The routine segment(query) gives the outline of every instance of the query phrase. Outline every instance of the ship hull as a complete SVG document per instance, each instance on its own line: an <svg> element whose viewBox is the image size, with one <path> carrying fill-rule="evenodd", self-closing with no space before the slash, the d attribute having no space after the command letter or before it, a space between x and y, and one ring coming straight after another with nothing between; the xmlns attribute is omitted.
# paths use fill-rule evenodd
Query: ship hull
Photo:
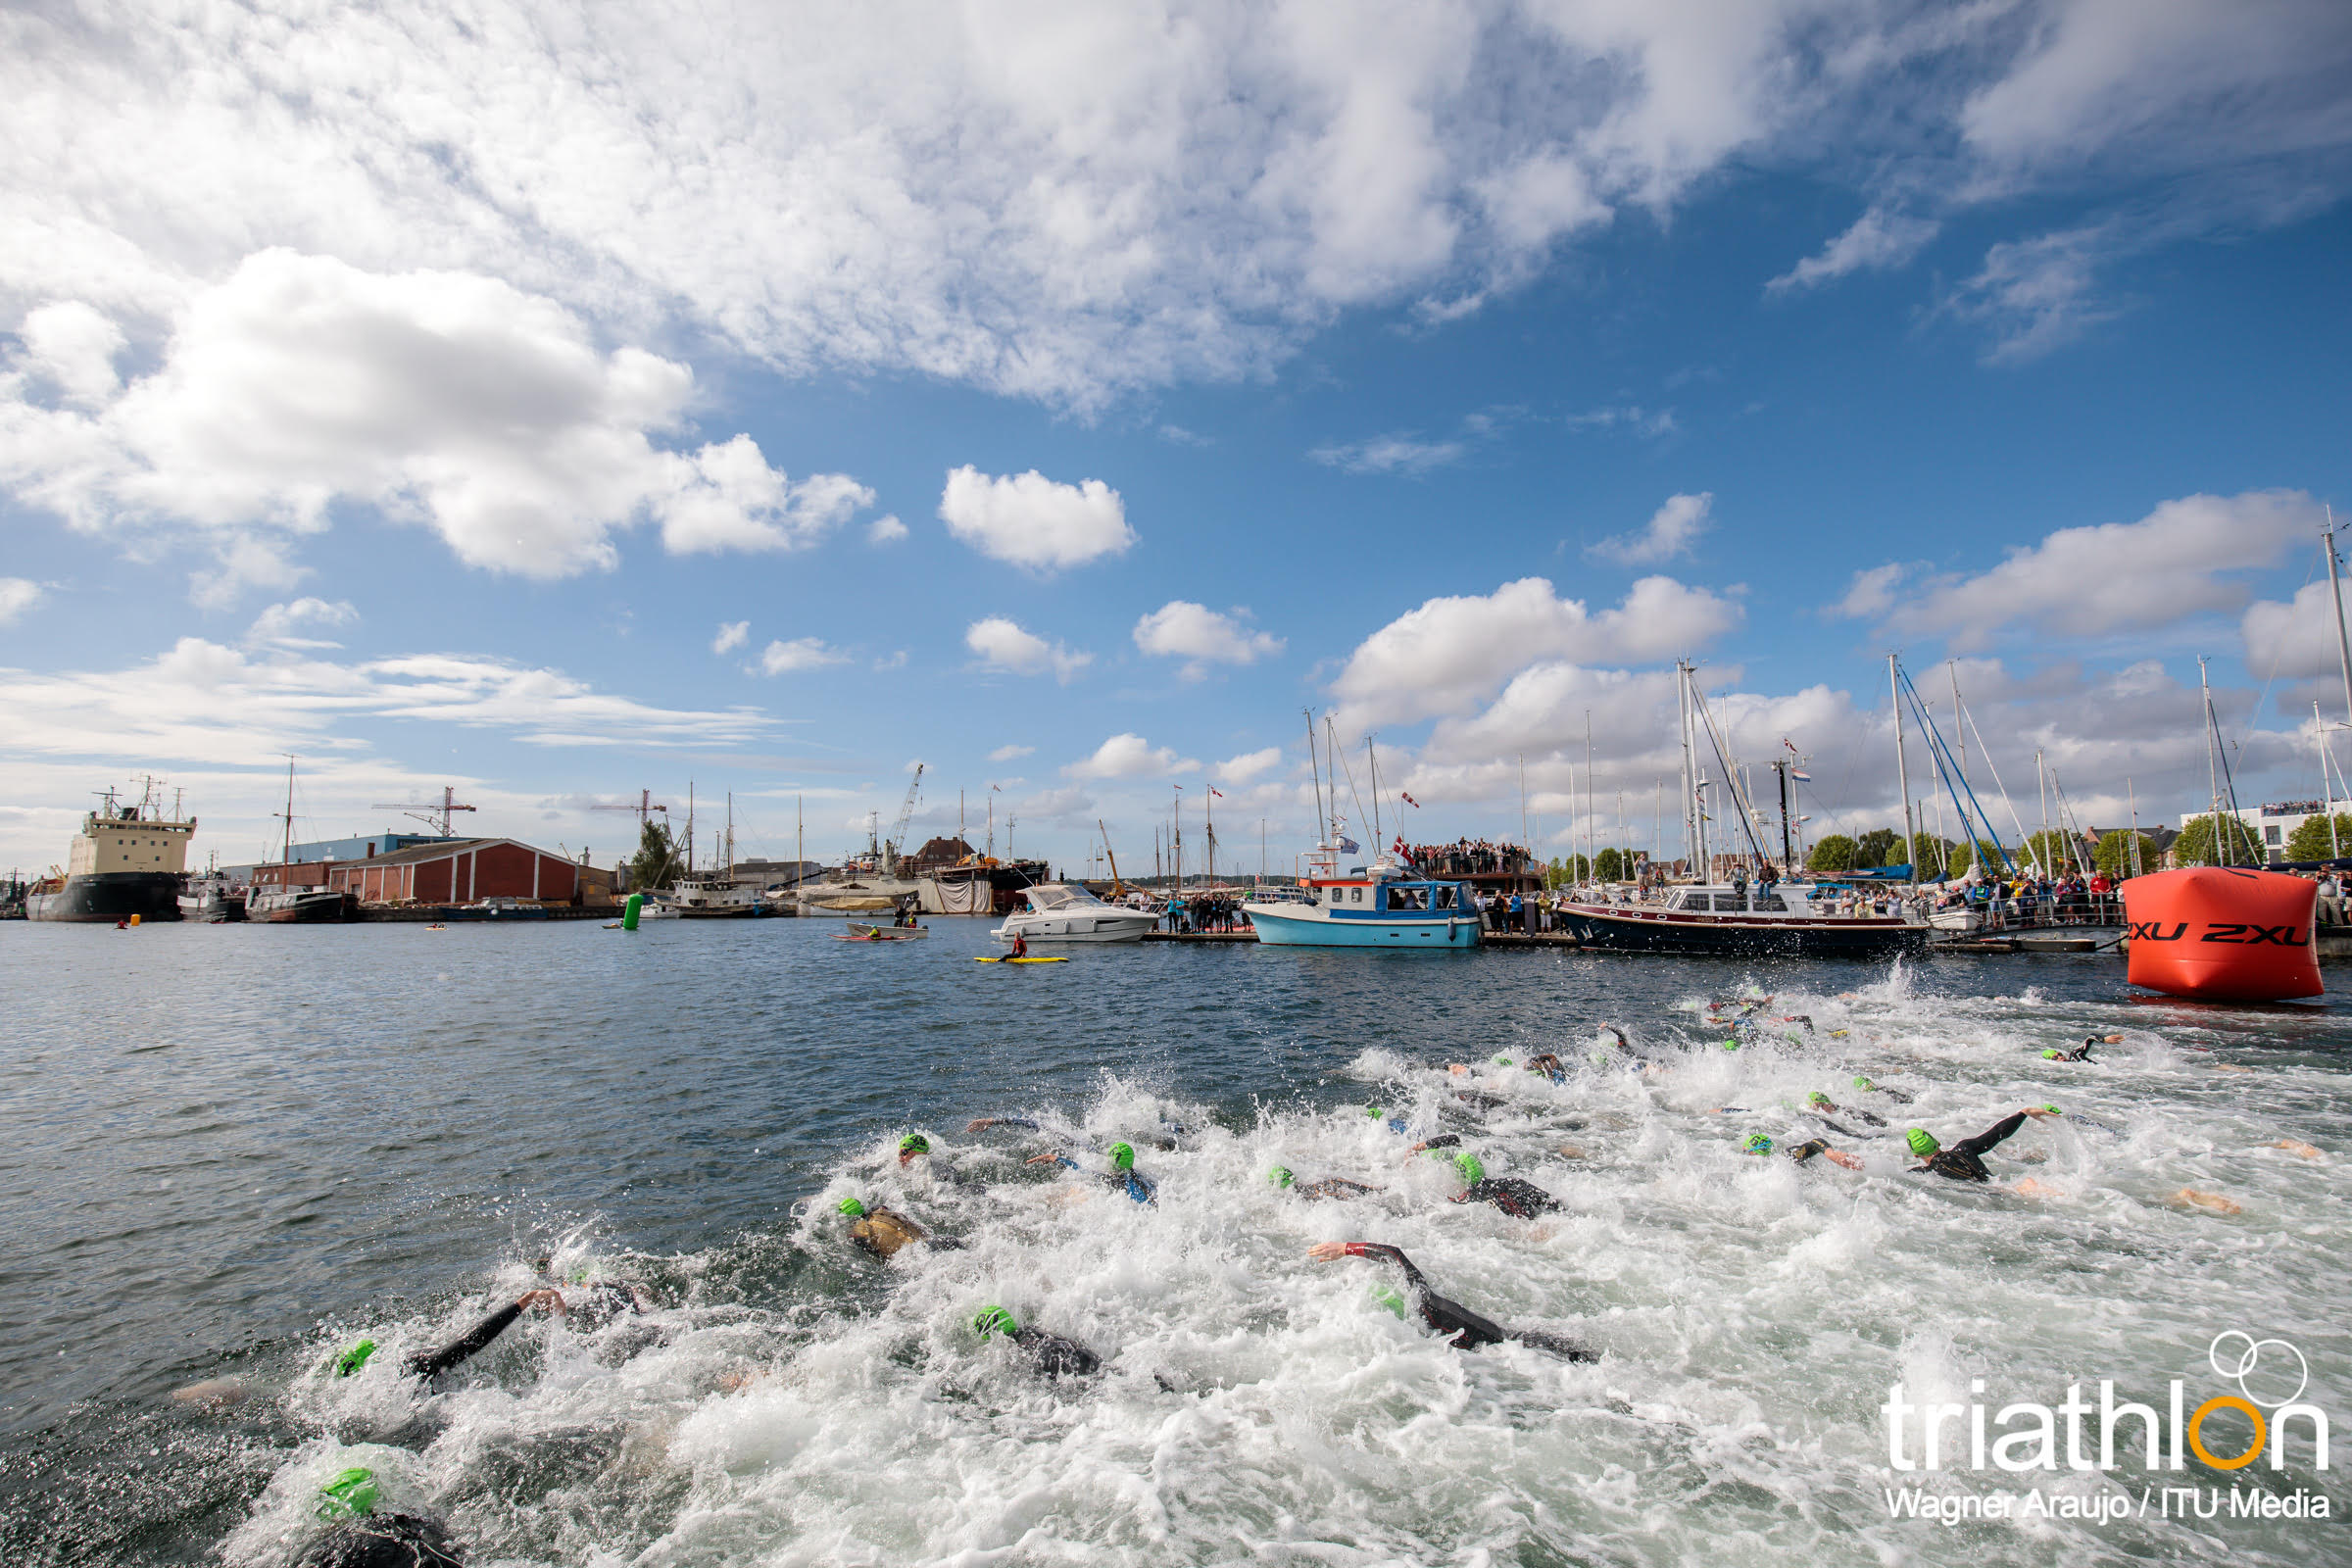
<svg viewBox="0 0 2352 1568"><path fill-rule="evenodd" d="M1293 915L1284 906L1246 904L1242 907L1250 917L1259 944L1278 946L1367 947L1463 951L1480 945L1480 929L1476 919L1460 915L1449 919L1396 919L1382 915L1348 915L1337 919L1319 911Z"/></svg>
<svg viewBox="0 0 2352 1568"><path fill-rule="evenodd" d="M1555 922L1584 947L1595 950L1742 957L1837 957L1881 958L1925 948L1930 929L1897 920L1743 919L1693 912L1655 910L1605 911L1570 906L1557 912Z"/></svg>
<svg viewBox="0 0 2352 1568"><path fill-rule="evenodd" d="M249 895L246 917L253 923L298 924L320 923L345 923L356 916L356 903L342 893L304 889L291 899L273 889L267 893Z"/></svg>
<svg viewBox="0 0 2352 1568"><path fill-rule="evenodd" d="M27 919L85 923L112 922L137 916L143 922L180 920L178 898L185 878L177 874L153 872L101 872L70 876L58 892L28 895L25 909Z"/></svg>

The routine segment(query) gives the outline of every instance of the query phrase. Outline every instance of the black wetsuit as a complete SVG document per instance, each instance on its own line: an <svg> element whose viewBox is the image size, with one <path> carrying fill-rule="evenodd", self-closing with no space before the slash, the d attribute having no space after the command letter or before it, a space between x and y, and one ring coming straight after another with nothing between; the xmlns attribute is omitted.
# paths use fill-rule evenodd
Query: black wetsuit
<svg viewBox="0 0 2352 1568"><path fill-rule="evenodd" d="M1523 1180L1507 1177L1490 1178L1477 1181L1452 1200L1458 1202L1490 1202L1507 1214L1524 1219L1533 1218L1540 1214L1557 1210L1561 1205L1550 1195Z"/></svg>
<svg viewBox="0 0 2352 1568"><path fill-rule="evenodd" d="M1029 1355L1040 1373L1050 1377L1092 1374L1099 1370L1100 1360L1094 1353L1074 1341L1026 1327L1014 1331L1010 1338Z"/></svg>
<svg viewBox="0 0 2352 1568"><path fill-rule="evenodd" d="M405 1374L431 1380L451 1371L492 1345L520 1315L524 1304L519 1298L486 1315L459 1338L434 1350L411 1352L401 1363ZM566 1303L566 1312L584 1329L593 1329L625 1311L639 1311L644 1304L629 1287L607 1282L577 1288L587 1298L577 1304Z"/></svg>
<svg viewBox="0 0 2352 1568"><path fill-rule="evenodd" d="M1989 1181L1990 1175L1980 1156L2014 1134L2027 1118L2021 1109L1977 1136L1938 1150L1922 1164L1911 1168L1912 1173L1932 1172L1951 1179L1983 1183Z"/></svg>
<svg viewBox="0 0 2352 1568"><path fill-rule="evenodd" d="M1425 1150L1458 1147L1462 1141L1460 1135L1451 1133L1444 1133L1423 1141L1420 1147Z"/></svg>
<svg viewBox="0 0 2352 1568"><path fill-rule="evenodd" d="M406 1514L381 1513L341 1522L317 1541L295 1561L294 1568L463 1568L464 1553L437 1521Z"/></svg>
<svg viewBox="0 0 2352 1568"><path fill-rule="evenodd" d="M1395 1262L1404 1274L1417 1309L1429 1327L1447 1338L1456 1348L1471 1349L1513 1339L1576 1361L1597 1361L1598 1354L1541 1331L1511 1331L1432 1291L1418 1269L1400 1250L1384 1244L1348 1243L1350 1255L1380 1258Z"/></svg>
<svg viewBox="0 0 2352 1568"><path fill-rule="evenodd" d="M2092 1063L2093 1059L2090 1054L2093 1046L2100 1043L2093 1039L2084 1041L2082 1045L2073 1050L2059 1053L2057 1059L2070 1062Z"/></svg>
<svg viewBox="0 0 2352 1568"><path fill-rule="evenodd" d="M1350 1199L1363 1194L1378 1192L1378 1188L1345 1178L1328 1177L1298 1185L1294 1189L1299 1196L1310 1199Z"/></svg>

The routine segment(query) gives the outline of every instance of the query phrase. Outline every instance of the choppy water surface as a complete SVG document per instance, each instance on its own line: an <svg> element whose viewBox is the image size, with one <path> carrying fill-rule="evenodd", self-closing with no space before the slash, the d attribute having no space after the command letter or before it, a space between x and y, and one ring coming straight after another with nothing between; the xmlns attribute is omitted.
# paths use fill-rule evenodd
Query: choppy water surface
<svg viewBox="0 0 2352 1568"><path fill-rule="evenodd" d="M944 920L920 947L838 945L830 923L347 929L0 927L0 1561L287 1563L310 1537L318 1481L355 1462L377 1468L391 1500L440 1514L481 1563L1748 1563L2341 1562L2352 1491L2298 1444L2238 1484L2330 1497L2335 1520L1936 1523L1888 1518L1886 1394L2058 1403L2070 1381L2161 1404L2169 1378L2220 1394L2207 1347L2225 1329L2292 1342L2311 1365L2310 1401L2352 1416L2350 1016L2334 1008L2221 1010L2131 1000L2114 959L2031 958L1770 969L1563 955L1394 955L1153 947L1077 952L1069 964L981 969L982 928ZM1821 1131L1790 1108L1814 1089L1956 1140L2023 1104L2054 1101L2116 1129L2034 1122L1988 1159L2002 1182L2032 1176L2051 1197L1906 1176L1891 1136L1853 1143L1866 1172L1741 1155L1749 1131L1794 1141ZM660 1307L597 1330L531 1318L435 1393L398 1378L395 1363L531 1285L543 1254L559 1274L637 1280ZM1313 1242L1392 1242L1466 1306L1600 1349L1589 1366L1514 1344L1464 1354L1382 1307L1377 1264L1308 1260ZM1460 1131L1491 1173L1530 1179L1565 1205L1534 1223L1447 1200L1459 1183L1386 1128ZM964 1121L1025 1112L1077 1148L1134 1139L1157 1207L1023 1159L1052 1142ZM969 1326L985 1301L1096 1349L1101 1376L1051 1385ZM843 1243L842 1197L885 1200L967 1246L875 1261ZM1753 982L1774 993L1763 1036L1731 1053L1697 1008ZM1272 1164L1382 1186L1356 1203L1310 1202L1266 1181ZM2139 1494L2134 1468L2038 1478L2049 1495ZM900 1173L889 1152L912 1128L968 1179ZM2045 1063L2040 1048L2122 1032L2093 1067ZM357 1377L326 1377L331 1352L365 1334L385 1348ZM1492 1061L1547 1048L1575 1069L1557 1085ZM1601 1022L1623 1027L1649 1067L1592 1054ZM2036 1478L1947 1473L1932 1491L1985 1493ZM172 1389L234 1378L242 1403L178 1402ZM1907 1106L1850 1089L1857 1072L1916 1097ZM2217 1454L2245 1446L2231 1415L2206 1429ZM2182 1187L2228 1198L2233 1214L2183 1204Z"/></svg>

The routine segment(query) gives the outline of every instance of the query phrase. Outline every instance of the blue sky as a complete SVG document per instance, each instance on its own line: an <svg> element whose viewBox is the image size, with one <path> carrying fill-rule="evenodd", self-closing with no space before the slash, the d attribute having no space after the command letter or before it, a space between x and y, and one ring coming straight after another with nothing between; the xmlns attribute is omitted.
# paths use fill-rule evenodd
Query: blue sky
<svg viewBox="0 0 2352 1568"><path fill-rule="evenodd" d="M2343 448L2352 23L2338 5L2054 0L1965 8L1855 3L1396 7L1374 27L1314 8L863 7L855 19L716 10L689 26L490 7L466 29L437 12L280 24L267 7L163 24L106 7L0 22L0 181L20 243L0 263L0 865L56 861L91 791L150 771L185 788L223 860L261 850L286 752L301 755L303 832L389 826L376 804L460 788L481 828L611 858L628 824L592 804L736 792L748 850L787 855L799 796L814 853L840 853L927 762L918 837L995 793L1022 850L1079 863L1099 815L1137 864L1174 796L1218 787L1233 857L1253 867L1260 819L1282 866L1308 834L1301 710L1378 737L1421 838L1518 832L1520 762L1547 850L1590 825L1647 844L1655 781L1671 774L1673 659L1691 656L1751 760L1791 740L1813 758L1815 832L1888 822L1897 808L1882 658L1899 647L1933 698L1950 657L2026 818L2037 747L2087 820L2176 821L2205 796L2194 658L2209 654L2247 800L2317 792L2310 703L2345 719L2316 539L2324 505L2352 499ZM1585 711L1592 711L1598 825L1583 822Z"/></svg>

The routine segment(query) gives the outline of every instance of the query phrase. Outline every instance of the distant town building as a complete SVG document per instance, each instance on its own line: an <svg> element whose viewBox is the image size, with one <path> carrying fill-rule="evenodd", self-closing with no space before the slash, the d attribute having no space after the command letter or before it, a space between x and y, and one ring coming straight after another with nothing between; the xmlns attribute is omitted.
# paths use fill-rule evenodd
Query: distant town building
<svg viewBox="0 0 2352 1568"><path fill-rule="evenodd" d="M2264 849L2268 863L2276 864L2287 859L2283 847L2298 828L2309 818L2329 813L2352 813L2352 802L2325 803L2316 799L2265 803L2259 807L2241 808L2234 813L2247 827ZM2208 810L2186 814L2182 822L2183 831L2190 822L2210 817L2212 813Z"/></svg>
<svg viewBox="0 0 2352 1568"><path fill-rule="evenodd" d="M961 863L975 856L976 852L962 837L934 837L910 856L903 858L901 875L913 876L935 871Z"/></svg>
<svg viewBox="0 0 2352 1568"><path fill-rule="evenodd" d="M293 845L289 858L298 863L366 859L421 845L461 841L437 836L387 831L381 833Z"/></svg>
<svg viewBox="0 0 2352 1568"><path fill-rule="evenodd" d="M323 884L353 894L364 904L467 904L494 897L565 905L584 899L580 864L570 859L510 839L435 839L363 859L326 863ZM299 876L305 869L298 865L290 869ZM276 869L264 865L256 874Z"/></svg>
<svg viewBox="0 0 2352 1568"><path fill-rule="evenodd" d="M825 869L821 861L801 859L776 859L754 858L735 862L729 866L727 875L740 884L761 888L798 885L801 881L820 877Z"/></svg>

